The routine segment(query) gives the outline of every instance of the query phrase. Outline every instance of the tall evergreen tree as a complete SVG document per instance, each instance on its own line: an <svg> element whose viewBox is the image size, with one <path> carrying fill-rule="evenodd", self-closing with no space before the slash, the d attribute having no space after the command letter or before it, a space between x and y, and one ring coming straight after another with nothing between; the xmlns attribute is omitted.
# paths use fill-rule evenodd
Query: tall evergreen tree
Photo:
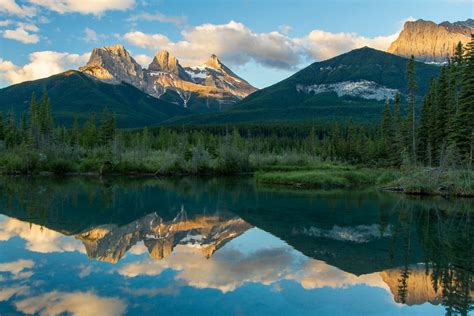
<svg viewBox="0 0 474 316"><path fill-rule="evenodd" d="M415 78L415 63L414 56L412 55L407 65L407 71L408 93L408 100L409 110L412 117L408 120L411 121L411 136L412 158L416 166L416 127L415 129L416 119L415 115L416 111L416 94L417 86Z"/></svg>
<svg viewBox="0 0 474 316"><path fill-rule="evenodd" d="M5 137L4 123L3 114L0 110L0 141L4 141Z"/></svg>
<svg viewBox="0 0 474 316"><path fill-rule="evenodd" d="M102 114L101 121L101 136L104 144L108 144L111 143L115 135L116 127L115 119L113 114L109 111L107 107L104 107Z"/></svg>
<svg viewBox="0 0 474 316"><path fill-rule="evenodd" d="M9 111L7 119L7 123L5 133L5 143L8 149L14 146L17 140L16 136L16 129L13 111Z"/></svg>
<svg viewBox="0 0 474 316"><path fill-rule="evenodd" d="M471 165L473 164L474 138L474 34L471 34L471 40L467 45L465 59L465 67L464 67L460 93L459 98L459 105L454 122L454 132L452 137L459 151L463 156Z"/></svg>
<svg viewBox="0 0 474 316"><path fill-rule="evenodd" d="M433 122L434 106L436 95L436 87L435 80L432 80L430 87L427 94L424 99L420 119L420 124L418 132L418 156L421 161L426 161L430 166L432 162L432 142L433 140L431 136L433 131Z"/></svg>

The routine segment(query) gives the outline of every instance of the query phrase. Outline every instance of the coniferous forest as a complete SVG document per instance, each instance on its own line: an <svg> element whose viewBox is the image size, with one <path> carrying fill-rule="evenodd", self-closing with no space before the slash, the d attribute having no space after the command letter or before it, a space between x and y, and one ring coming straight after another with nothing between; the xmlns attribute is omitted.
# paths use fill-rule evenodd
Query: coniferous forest
<svg viewBox="0 0 474 316"><path fill-rule="evenodd" d="M407 96L396 95L393 101L387 101L379 124L359 123L354 121L321 123L213 126L167 126L128 130L116 128L115 115L104 106L102 113L92 114L85 123L75 119L71 127L55 125L49 98L46 91L40 96L32 95L28 113L0 113L0 160L3 174L53 173L134 174L170 175L177 174L229 174L257 172L257 180L270 183L330 187L345 187L356 184L376 184L389 189L421 194L426 193L472 195L473 191L474 135L474 36L471 41L464 47L460 42L451 60L442 67L439 77L432 78L429 90L422 100L417 96L416 68L413 56L408 63L406 72Z"/></svg>

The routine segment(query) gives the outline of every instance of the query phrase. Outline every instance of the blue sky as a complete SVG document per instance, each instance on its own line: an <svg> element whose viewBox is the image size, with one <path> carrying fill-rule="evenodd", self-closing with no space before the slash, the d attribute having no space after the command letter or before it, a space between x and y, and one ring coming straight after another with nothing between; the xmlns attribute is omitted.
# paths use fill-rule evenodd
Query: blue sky
<svg viewBox="0 0 474 316"><path fill-rule="evenodd" d="M145 68L157 49L168 49L185 65L198 64L214 52L231 68L250 82L260 88L279 81L313 61L325 59L357 47L366 45L385 50L400 30L404 21L421 18L436 22L465 20L474 16L472 0L395 1L355 0L318 1L300 0L285 1L265 0L260 1L242 0L211 1L147 0L0 0L0 86L42 77L71 68L76 68L85 63L92 48L121 42Z"/></svg>

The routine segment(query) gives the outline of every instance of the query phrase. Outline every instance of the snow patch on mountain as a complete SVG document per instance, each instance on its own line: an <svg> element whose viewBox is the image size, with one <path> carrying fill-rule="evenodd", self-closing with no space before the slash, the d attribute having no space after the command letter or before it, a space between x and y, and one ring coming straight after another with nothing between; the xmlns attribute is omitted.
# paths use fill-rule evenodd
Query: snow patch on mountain
<svg viewBox="0 0 474 316"><path fill-rule="evenodd" d="M371 225L360 225L353 227L341 227L336 225L330 230L318 228L313 226L300 228L293 228L292 233L294 235L303 235L318 238L326 238L341 241L347 241L357 243L367 243L373 240L391 236L392 227L390 225L383 229L377 224L373 224Z"/></svg>
<svg viewBox="0 0 474 316"><path fill-rule="evenodd" d="M322 93L335 92L339 98L343 96L357 97L381 101L394 98L398 91L397 89L393 89L380 85L375 82L366 80L361 80L357 81L345 81L336 83L328 84L305 85L297 84L296 88L298 92L320 94Z"/></svg>

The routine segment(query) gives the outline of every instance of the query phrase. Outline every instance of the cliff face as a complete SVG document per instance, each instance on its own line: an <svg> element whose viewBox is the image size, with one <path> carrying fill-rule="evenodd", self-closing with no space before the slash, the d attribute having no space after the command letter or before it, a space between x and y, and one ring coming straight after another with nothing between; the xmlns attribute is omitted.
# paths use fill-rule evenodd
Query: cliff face
<svg viewBox="0 0 474 316"><path fill-rule="evenodd" d="M79 70L86 74L90 75L102 81L110 83L116 83L125 82L133 85L138 86L143 82L144 75L141 66L139 65L122 45L113 45L100 48L95 48L92 53L89 61L86 66L80 68Z"/></svg>
<svg viewBox="0 0 474 316"><path fill-rule="evenodd" d="M448 57L452 56L456 45L460 42L464 44L470 41L470 35L474 30L474 20L470 19L465 21L452 23L448 22L444 22L439 24L430 21L420 20L406 22L402 31L397 39L388 47L388 52L405 57L411 57L413 54L418 61L429 62L441 63L446 62Z"/></svg>
<svg viewBox="0 0 474 316"><path fill-rule="evenodd" d="M198 97L217 103L219 107L233 104L257 89L235 74L214 55L200 66L190 67L183 67L175 56L166 51L161 51L156 54L147 69L143 69L130 55L122 45L114 45L94 49L86 66L80 68L79 70L99 80L112 84L123 82L131 84L153 97L160 98L168 91L175 92L179 97L181 106L187 107L192 97Z"/></svg>

